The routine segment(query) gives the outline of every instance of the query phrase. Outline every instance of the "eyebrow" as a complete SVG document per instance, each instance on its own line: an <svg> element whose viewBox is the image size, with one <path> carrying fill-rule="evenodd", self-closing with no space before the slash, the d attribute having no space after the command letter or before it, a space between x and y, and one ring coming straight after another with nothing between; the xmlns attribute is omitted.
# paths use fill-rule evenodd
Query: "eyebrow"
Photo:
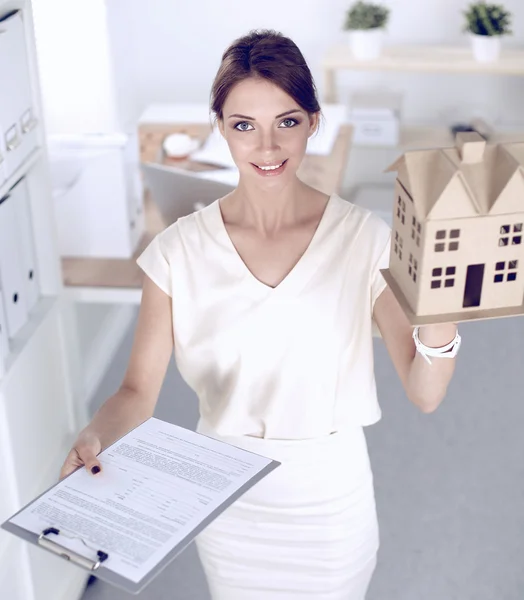
<svg viewBox="0 0 524 600"><path fill-rule="evenodd" d="M299 109L292 109L290 110L285 112L278 115L276 115L275 119L294 113L299 112L303 112ZM228 119L229 118L235 117L239 118L243 118L255 121L256 120L255 118L244 115L238 114L234 113L236 114L229 115Z"/></svg>

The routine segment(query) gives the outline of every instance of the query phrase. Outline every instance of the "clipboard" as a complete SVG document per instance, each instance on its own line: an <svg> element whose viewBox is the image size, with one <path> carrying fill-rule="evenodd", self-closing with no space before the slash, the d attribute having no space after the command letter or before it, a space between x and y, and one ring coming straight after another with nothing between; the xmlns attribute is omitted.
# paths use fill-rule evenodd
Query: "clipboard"
<svg viewBox="0 0 524 600"><path fill-rule="evenodd" d="M81 467L68 475L21 508L0 526L4 530L24 540L42 548L78 566L103 581L134 595L138 594L146 588L197 536L201 532L225 510L253 486L278 467L282 463L269 458L270 462L234 492L209 514L168 552L160 561L137 582L131 580L120 574L113 571L105 566L106 561L110 558L110 552L103 548L97 548L73 532L50 525L44 528L37 534L11 522L18 514L24 511L38 500L77 472ZM68 541L75 543L82 548L82 552L78 552L63 544ZM227 442L216 441L227 446ZM120 440L116 440L107 450ZM243 450L248 453L254 454L247 450ZM200 433L198 435L210 437Z"/></svg>

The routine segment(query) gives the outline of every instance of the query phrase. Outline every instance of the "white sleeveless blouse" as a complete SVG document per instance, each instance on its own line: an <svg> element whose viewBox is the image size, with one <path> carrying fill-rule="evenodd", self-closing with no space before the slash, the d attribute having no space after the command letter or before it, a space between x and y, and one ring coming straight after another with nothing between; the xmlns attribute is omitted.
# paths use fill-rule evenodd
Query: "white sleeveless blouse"
<svg viewBox="0 0 524 600"><path fill-rule="evenodd" d="M181 375L198 396L201 419L222 436L250 435L278 439L302 439L325 435L355 423L365 426L376 422L382 417L377 398L373 364L372 315L374 302L386 285L379 269L388 267L391 238L391 228L374 213L332 194L309 246L293 269L275 289L254 278L237 252L225 228L218 199L199 211L179 219L155 237L136 262L172 300L176 363Z"/></svg>

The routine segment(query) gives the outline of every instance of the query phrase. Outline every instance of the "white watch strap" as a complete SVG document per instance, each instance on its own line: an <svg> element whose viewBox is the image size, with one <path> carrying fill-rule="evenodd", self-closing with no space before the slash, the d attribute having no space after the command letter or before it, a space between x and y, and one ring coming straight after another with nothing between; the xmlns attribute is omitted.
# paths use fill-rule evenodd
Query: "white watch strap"
<svg viewBox="0 0 524 600"><path fill-rule="evenodd" d="M415 342L416 349L430 365L432 363L428 356L444 358L454 358L459 350L461 342L461 337L457 331L453 340L444 346L434 348L427 346L421 342L418 335L419 328L418 326L414 328L412 336Z"/></svg>

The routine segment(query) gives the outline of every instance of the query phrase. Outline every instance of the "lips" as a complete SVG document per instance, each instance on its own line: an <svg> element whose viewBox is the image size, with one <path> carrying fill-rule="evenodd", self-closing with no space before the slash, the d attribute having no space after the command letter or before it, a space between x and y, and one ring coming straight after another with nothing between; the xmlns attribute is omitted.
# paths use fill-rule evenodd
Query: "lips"
<svg viewBox="0 0 524 600"><path fill-rule="evenodd" d="M286 160L282 161L279 163L266 164L258 165L254 163L250 163L254 166L258 168L260 168L260 170L269 170L267 169L263 169L259 167L275 167L278 165L282 166L286 163L288 159L284 159Z"/></svg>

